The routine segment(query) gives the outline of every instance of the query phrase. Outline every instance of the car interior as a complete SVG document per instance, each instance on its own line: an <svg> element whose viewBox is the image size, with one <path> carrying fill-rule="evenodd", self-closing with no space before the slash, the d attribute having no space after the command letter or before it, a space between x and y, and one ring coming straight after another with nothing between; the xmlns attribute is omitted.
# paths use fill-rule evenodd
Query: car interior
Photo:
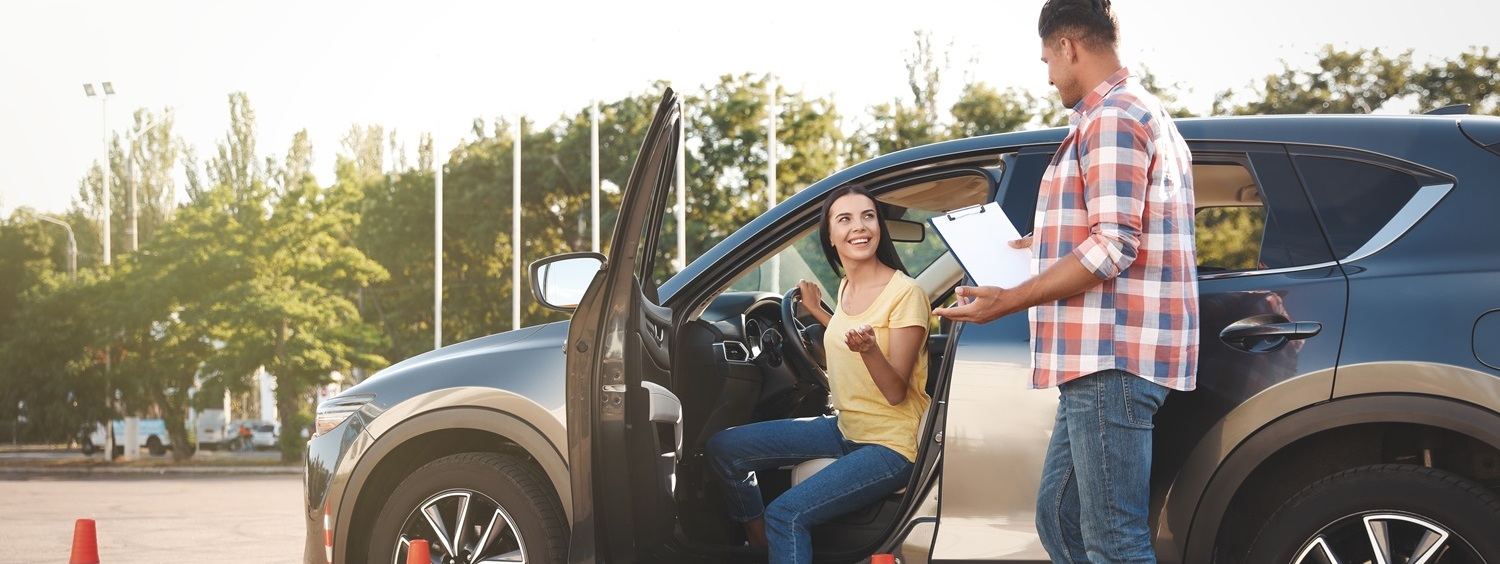
<svg viewBox="0 0 1500 564"><path fill-rule="evenodd" d="M815 416L832 413L822 361L821 326L791 301L798 279L817 280L824 291L826 309L836 297L837 279L821 253L815 218L784 239L788 241L730 279L675 329L671 357L659 364L673 368L645 378L652 399L648 408L656 430L648 444L630 445L629 452L652 456L660 474L636 486L652 488L665 510L646 510L635 515L637 524L656 523L637 533L658 542L672 542L694 553L751 556L739 525L728 520L720 487L703 453L708 439L721 429L766 420ZM884 205L889 230L906 267L936 305L947 299L964 277L963 269L927 224L927 218L1000 198L1020 231L1029 231L1039 170L1023 171L1024 164L1010 154L961 160L888 173L862 181ZM867 507L813 529L814 549L820 558L856 560L868 554L905 521L899 517L920 500L913 493L934 476L941 455L930 435L941 427L939 410L951 324L934 316L930 326L927 391L934 399L919 429L917 467L908 486ZM1228 214L1258 226L1267 221L1255 180L1242 164L1204 162L1194 169L1200 231L1204 228L1204 213ZM756 473L767 503L830 461L813 461L802 465ZM1204 265L1205 272L1256 268L1256 258L1215 257L1221 264ZM1006 190L1011 177L1029 178L1018 190ZM1259 231L1247 245L1258 247Z"/></svg>

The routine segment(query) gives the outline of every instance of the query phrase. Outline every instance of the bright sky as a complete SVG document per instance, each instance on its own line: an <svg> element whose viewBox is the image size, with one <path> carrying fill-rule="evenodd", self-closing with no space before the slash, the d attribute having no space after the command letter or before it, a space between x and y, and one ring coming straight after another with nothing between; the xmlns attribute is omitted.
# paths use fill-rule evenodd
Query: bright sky
<svg viewBox="0 0 1500 564"><path fill-rule="evenodd" d="M472 120L523 114L545 124L584 107L595 97L608 101L644 91L659 78L690 92L724 74L774 73L786 88L833 97L844 114L862 115L869 105L908 95L904 65L916 29L930 30L938 46L949 46L951 68L943 79L943 92L952 98L967 79L1048 92L1035 29L1040 0L819 1L815 0L596 2L318 0L134 1L4 2L0 12L0 216L22 206L59 213L71 206L80 180L102 155L101 126L124 133L136 108L176 107L176 130L206 162L228 130L227 94L247 92L259 126L258 155L283 158L294 132L307 128L314 143L314 171L328 184L340 140L352 124L377 124L396 129L413 160L419 132L436 132L441 154L469 135ZM1187 106L1206 113L1215 93L1280 70L1282 59L1307 69L1318 47L1414 49L1418 63L1455 55L1474 45L1494 45L1500 5L1493 0L1452 0L1396 10L1364 3L1275 0L1229 3L1194 0L1115 1L1122 29L1122 55L1130 66L1145 62L1164 84L1180 83ZM85 97L82 83L112 81L117 93L102 112L99 99Z"/></svg>

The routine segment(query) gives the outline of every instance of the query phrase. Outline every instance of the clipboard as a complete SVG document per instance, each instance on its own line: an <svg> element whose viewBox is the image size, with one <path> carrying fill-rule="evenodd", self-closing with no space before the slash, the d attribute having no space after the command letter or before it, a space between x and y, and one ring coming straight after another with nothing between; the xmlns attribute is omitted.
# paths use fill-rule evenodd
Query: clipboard
<svg viewBox="0 0 1500 564"><path fill-rule="evenodd" d="M1022 237L996 201L985 204L961 209L931 217L929 220L944 243L952 252L971 280L978 285L1013 288L1031 276L1031 249L1014 249L1008 243Z"/></svg>

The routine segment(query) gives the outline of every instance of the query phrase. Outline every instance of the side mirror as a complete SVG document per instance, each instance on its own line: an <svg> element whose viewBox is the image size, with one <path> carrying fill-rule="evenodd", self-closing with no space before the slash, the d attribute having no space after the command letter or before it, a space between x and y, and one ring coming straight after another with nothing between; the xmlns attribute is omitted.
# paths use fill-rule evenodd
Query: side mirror
<svg viewBox="0 0 1500 564"><path fill-rule="evenodd" d="M544 306L555 310L572 312L581 301L596 275L603 269L606 259L602 254L590 252L577 252L551 256L535 261L529 267L530 283L535 299Z"/></svg>

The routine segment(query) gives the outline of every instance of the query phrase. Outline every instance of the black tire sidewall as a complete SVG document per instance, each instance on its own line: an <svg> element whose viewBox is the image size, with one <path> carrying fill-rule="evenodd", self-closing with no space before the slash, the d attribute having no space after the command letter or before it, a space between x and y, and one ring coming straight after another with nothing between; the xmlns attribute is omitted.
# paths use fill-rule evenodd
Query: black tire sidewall
<svg viewBox="0 0 1500 564"><path fill-rule="evenodd" d="M1276 512L1258 534L1246 562L1291 562L1301 547L1322 529L1345 517L1373 511L1389 511L1420 516L1447 528L1468 543L1490 562L1500 562L1500 539L1493 533L1500 525L1500 502L1487 490L1457 475L1441 470L1410 465L1387 464L1361 467L1330 476L1309 486L1294 496Z"/></svg>
<svg viewBox="0 0 1500 564"><path fill-rule="evenodd" d="M526 547L529 562L565 562L567 554L567 530L564 516L557 498L544 478L526 466L503 455L488 453L466 453L445 457L431 462L412 473L392 492L371 530L367 551L371 563L391 562L400 530L406 519L420 503L437 493L452 490L469 490L489 497L502 506L514 521Z"/></svg>

